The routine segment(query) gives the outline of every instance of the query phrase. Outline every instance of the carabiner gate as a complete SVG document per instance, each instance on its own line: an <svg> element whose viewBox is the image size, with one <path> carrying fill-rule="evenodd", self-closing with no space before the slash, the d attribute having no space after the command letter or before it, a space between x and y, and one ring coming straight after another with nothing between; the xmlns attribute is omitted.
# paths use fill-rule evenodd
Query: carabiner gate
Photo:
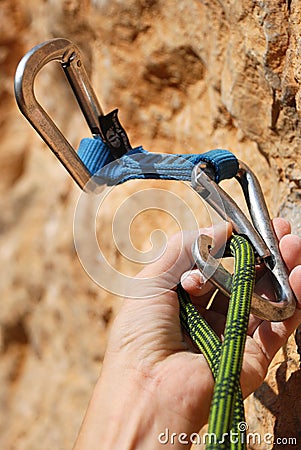
<svg viewBox="0 0 301 450"><path fill-rule="evenodd" d="M17 68L15 79L15 94L18 106L23 114L58 158L79 186L83 189L90 180L89 189L93 189L91 179L92 175L78 156L76 152L36 99L34 92L34 81L39 71L50 61L58 61L65 73L93 136L102 135L99 123L99 118L103 113L90 83L82 61L79 49L70 41L59 37L36 46L23 57Z"/></svg>
<svg viewBox="0 0 301 450"><path fill-rule="evenodd" d="M253 296L251 310L257 316L265 320L274 321L282 321L290 317L294 313L296 303L294 295L289 284L287 270L280 254L277 238L273 229L264 197L259 182L255 175L247 165L239 160L239 168L236 178L241 185L252 220L252 224L238 206L224 190L212 180L210 171L203 165L196 165L192 174L192 186L200 196L208 202L224 220L228 221L232 224L234 231L247 237L253 246L257 257L257 263L264 265L271 275L276 301L271 301L254 293ZM195 243L192 250L197 266L205 276L210 274L210 281L226 295L230 297L232 278L231 274L222 267L217 259L212 256L210 252L213 246L213 240L207 236L201 235Z"/></svg>

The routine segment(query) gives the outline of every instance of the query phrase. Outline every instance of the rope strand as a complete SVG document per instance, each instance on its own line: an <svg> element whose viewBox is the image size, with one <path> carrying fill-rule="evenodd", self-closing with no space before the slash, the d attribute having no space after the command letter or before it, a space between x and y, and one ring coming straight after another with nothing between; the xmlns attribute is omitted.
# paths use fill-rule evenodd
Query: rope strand
<svg viewBox="0 0 301 450"><path fill-rule="evenodd" d="M240 430L240 423L245 422L243 399L239 381L242 363L255 276L255 259L252 247L244 237L237 235L231 237L230 247L231 253L236 261L232 283L232 291L228 310L223 343L200 314L191 302L189 295L180 284L177 289L180 306L180 317L182 326L189 334L207 360L216 382L210 411L207 450L228 449L228 448L242 450L246 448L245 430Z"/></svg>

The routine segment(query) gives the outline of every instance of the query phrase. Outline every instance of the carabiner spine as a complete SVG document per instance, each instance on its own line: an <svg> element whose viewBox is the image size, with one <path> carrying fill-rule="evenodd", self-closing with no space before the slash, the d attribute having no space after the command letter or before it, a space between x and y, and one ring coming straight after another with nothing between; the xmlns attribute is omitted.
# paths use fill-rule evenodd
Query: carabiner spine
<svg viewBox="0 0 301 450"><path fill-rule="evenodd" d="M273 283L277 299L284 305L286 301L295 305L295 300L294 295L288 281L288 271L283 261L279 250L277 238L271 222L266 203L258 179L248 166L240 160L239 163L239 170L236 177L242 188L247 202L254 227L262 237L269 248L270 256L264 260L265 264L270 271L271 275L273 278Z"/></svg>

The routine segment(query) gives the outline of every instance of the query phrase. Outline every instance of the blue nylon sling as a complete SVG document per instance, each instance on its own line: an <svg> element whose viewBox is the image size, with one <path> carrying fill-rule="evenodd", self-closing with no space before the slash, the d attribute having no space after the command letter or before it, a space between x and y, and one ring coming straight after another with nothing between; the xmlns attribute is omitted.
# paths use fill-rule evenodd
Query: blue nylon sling
<svg viewBox="0 0 301 450"><path fill-rule="evenodd" d="M99 137L94 138L84 138L81 142L78 151L78 155L92 175L91 176L95 177L98 184L106 184L110 186L123 183L131 179L158 179L190 181L193 167L198 163L203 162L211 166L215 175L215 182L218 183L223 180L234 177L237 173L239 165L237 159L232 153L227 150L220 149L212 150L202 154L169 154L151 153L147 151L140 146L129 151L120 158L114 159L107 144Z"/></svg>

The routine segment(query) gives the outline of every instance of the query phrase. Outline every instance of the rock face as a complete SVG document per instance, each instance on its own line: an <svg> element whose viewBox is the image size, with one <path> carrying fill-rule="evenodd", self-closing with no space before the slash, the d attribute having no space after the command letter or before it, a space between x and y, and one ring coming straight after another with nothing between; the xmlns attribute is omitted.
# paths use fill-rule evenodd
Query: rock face
<svg viewBox="0 0 301 450"><path fill-rule="evenodd" d="M272 217L280 213L291 221L294 231L300 234L301 161L300 138L301 82L300 5L298 1L265 0L261 1L243 0L132 0L125 2L114 0L13 1L3 0L0 4L0 111L1 150L0 158L1 186L0 249L2 265L1 285L0 398L1 408L0 447L4 449L66 449L72 447L104 354L108 330L119 305L119 298L96 285L82 267L76 254L72 232L74 215L80 191L61 166L17 110L13 92L13 77L20 58L34 45L55 37L67 37L81 48L85 65L105 113L117 107L132 144L158 152L183 153L201 152L214 148L228 148L253 168L261 182ZM275 438L300 438L300 376L299 361L300 339L298 333L277 356L264 384L246 403L249 432L272 433ZM116 248L111 236L111 224L114 213L124 201L138 190L160 188L167 198L172 191L194 210L200 224L204 223L199 201L187 187L173 183L147 183L143 186L134 182L122 188L115 188L101 206L98 233L103 244L103 254L115 269L130 276L137 271L138 264L128 262ZM89 133L63 76L53 63L42 71L35 84L38 98L75 147ZM162 227L170 233L177 229L169 214L146 211L138 217L134 228L135 246L141 251L148 251L151 232ZM253 443L250 448L283 448L283 444ZM92 218L89 206L79 226L83 229ZM240 203L237 186L229 183L228 187Z"/></svg>

